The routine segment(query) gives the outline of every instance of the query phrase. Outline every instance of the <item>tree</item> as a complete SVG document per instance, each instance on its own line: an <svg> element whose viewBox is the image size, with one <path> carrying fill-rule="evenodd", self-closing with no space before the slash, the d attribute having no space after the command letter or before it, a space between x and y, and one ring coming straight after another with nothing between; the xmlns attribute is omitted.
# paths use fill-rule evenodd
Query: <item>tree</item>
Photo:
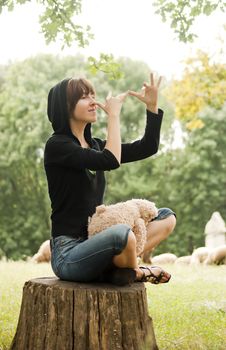
<svg viewBox="0 0 226 350"><path fill-rule="evenodd" d="M52 0L53 1L45 0L36 0L37 4L39 4L41 13L39 16L39 21L41 28L41 32L43 33L46 43L54 42L58 40L62 43L62 48L66 46L70 47L72 43L77 42L78 46L83 48L89 45L90 40L94 39L94 36L89 25L85 27L77 24L76 23L78 17L82 11L82 0L62 0L58 1ZM106 72L108 79L117 79L123 76L119 63L114 60L114 56L111 54L100 53L99 59L92 56L88 58L89 69L94 75L98 71ZM0 3L0 14L4 8L11 12L16 5L21 5L32 1L30 0L5 0Z"/></svg>
<svg viewBox="0 0 226 350"><path fill-rule="evenodd" d="M44 35L47 44L57 40L61 40L63 46L70 46L73 42L77 42L80 47L84 47L89 45L89 41L93 39L94 36L89 25L85 27L76 24L77 17L82 13L82 0L35 0L40 6L41 12L39 19L41 31ZM161 15L162 20L166 21L167 17L171 19L171 26L179 36L179 40L185 42L192 41L196 35L189 31L195 18L202 14L209 15L218 9L224 11L226 7L224 0L212 1L207 0L189 1L156 0L154 4L157 8L156 13ZM112 54L101 53L99 58L89 57L89 61L90 71L95 72L99 70L106 73L110 79L117 79L122 77L122 72L119 65L114 59ZM0 13L5 9L12 11L16 5L22 5L32 0L5 0L0 3Z"/></svg>
<svg viewBox="0 0 226 350"><path fill-rule="evenodd" d="M47 44L55 41L58 39L60 39L64 45L70 46L74 41L77 42L80 47L84 47L88 45L90 40L94 38L90 26L85 27L85 28L80 25L75 24L74 15L78 16L82 10L82 0L51 0L53 1L45 0L36 0L37 4L41 5L40 8L42 11L39 17L40 27L41 25L41 30L44 35ZM6 0L0 2L0 14L5 7L8 11L12 11L16 5L21 5L29 2L32 0Z"/></svg>
<svg viewBox="0 0 226 350"><path fill-rule="evenodd" d="M77 17L82 12L82 0L59 0L61 1L36 0L38 4L42 4L43 11L40 17L40 21L41 29L45 37L47 43L54 41L60 36L63 41L66 45L70 46L72 42L77 41L80 47L84 47L89 44L89 40L94 38L90 26L84 27L76 25L73 17L76 13ZM190 32L190 30L195 18L203 14L208 16L218 9L224 12L226 8L226 3L222 0L213 1L207 0L194 0L190 1L172 0L158 0L154 2L154 6L157 8L156 13L159 14L164 22L169 18L171 21L171 26L177 34L180 41L186 42L189 41L193 41L196 36L194 33ZM0 13L4 7L11 11L12 11L15 5L30 2L30 0L6 0L1 2L0 7Z"/></svg>
<svg viewBox="0 0 226 350"><path fill-rule="evenodd" d="M0 68L0 133L1 141L0 164L0 215L1 219L0 238L0 247L7 257L16 259L34 253L42 241L49 237L50 227L49 219L50 209L47 186L43 166L43 151L45 143L52 131L46 115L46 98L50 87L63 78L80 74L92 77L87 73L85 59L80 56L60 58L49 55L39 55L39 56ZM155 202L158 207L168 206L176 211L178 220L175 233L156 249L156 253L170 251L178 255L187 254L195 247L203 245L205 225L214 210L218 210L226 218L225 172L226 164L223 156L226 152L226 141L224 137L226 130L225 116L226 105L220 109L206 108L196 115L203 124L202 128L193 130L189 134L184 148L175 150L161 143L158 153L152 157L132 164L125 164L115 171L107 172L107 186L105 202L112 203L133 198L146 198ZM146 78L149 71L148 66L144 63L124 58L119 60L126 79L110 81L106 80L104 74L100 72L91 79L97 90L98 100L103 101L110 89L114 94L129 89L138 89ZM145 123L145 106L129 96L122 110L121 120L123 141L130 141L142 136ZM174 112L168 101L161 94L159 106L165 111L160 138L170 145L172 141ZM93 126L93 135L104 138L106 134L106 116L102 111L98 117L99 123Z"/></svg>
<svg viewBox="0 0 226 350"><path fill-rule="evenodd" d="M168 201L176 212L178 220L175 232L170 238L161 245L157 251L174 251L176 254L185 255L192 251L194 247L204 246L204 231L205 225L214 211L219 211L222 216L226 218L226 179L225 175L226 163L224 155L226 152L226 138L224 137L226 130L225 116L226 110L226 104L219 110L208 107L199 114L199 118L204 124L203 128L194 130L189 136L186 147L176 152L169 152L161 159L167 169L163 174L159 182L159 187L161 190L161 199L164 198L163 192L168 197ZM163 171L163 167L159 164L161 171Z"/></svg>
<svg viewBox="0 0 226 350"><path fill-rule="evenodd" d="M9 65L1 69L0 86L0 133L1 141L0 164L0 184L1 188L0 203L1 226L0 233L0 247L8 257L16 259L24 255L31 255L36 251L42 241L49 237L50 229L50 205L46 180L43 167L43 152L45 143L52 131L46 115L46 102L49 89L57 82L65 77L84 75L90 78L91 76L86 70L86 62L82 56L60 58L49 55L39 55L39 56ZM102 72L91 78L92 82L97 89L97 99L103 101L110 90L115 94L130 89L139 89L149 73L149 67L144 63L122 58L119 62L125 75L125 79L114 81L108 81ZM121 118L122 122L122 136L123 140L129 141L142 135L145 122L145 107L134 98L128 97L123 109ZM93 134L98 137L105 138L107 122L105 113L100 111L98 126L93 125ZM120 171L114 179L119 189L121 185ZM134 186L131 190L126 189L127 197L133 190ZM112 199L107 191L106 201ZM109 193L113 192L109 185ZM126 178L126 168L123 173Z"/></svg>
<svg viewBox="0 0 226 350"><path fill-rule="evenodd" d="M176 117L186 124L186 128L190 130L203 127L203 122L198 117L200 111L209 106L215 109L221 109L225 101L226 79L226 65L223 63L218 63L212 62L208 54L199 50L196 56L188 59L183 75L181 79L172 81L166 89L165 93L167 97L175 107L175 113Z"/></svg>
<svg viewBox="0 0 226 350"><path fill-rule="evenodd" d="M1 188L0 207L1 224L0 235L0 245L6 256L15 259L24 255L31 255L36 251L41 242L49 237L50 225L49 219L50 205L47 196L48 192L43 165L43 151L45 143L51 132L50 124L46 116L46 105L47 95L50 87L65 76L71 76L74 69L81 70L81 65L85 63L81 56L65 58L63 61L47 55L33 58L5 67L0 92L0 133L1 141L0 164L0 184Z"/></svg>
<svg viewBox="0 0 226 350"><path fill-rule="evenodd" d="M154 6L157 8L156 13L160 15L164 23L168 20L171 22L171 26L177 35L180 41L185 42L192 42L198 36L192 32L192 26L195 19L199 16L203 14L208 16L218 9L224 12L226 8L226 4L224 0L194 0L190 1L184 0L158 0L154 2Z"/></svg>

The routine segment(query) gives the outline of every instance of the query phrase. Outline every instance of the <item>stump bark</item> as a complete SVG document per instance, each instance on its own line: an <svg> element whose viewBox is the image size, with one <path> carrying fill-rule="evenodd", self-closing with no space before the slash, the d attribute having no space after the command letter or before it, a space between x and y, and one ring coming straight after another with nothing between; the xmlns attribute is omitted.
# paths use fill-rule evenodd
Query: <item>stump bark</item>
<svg viewBox="0 0 226 350"><path fill-rule="evenodd" d="M158 349L153 328L152 320L148 313L146 290L143 283L135 283L131 286L125 287L120 287L109 284L98 283L96 284L84 284L62 281L54 277L32 279L24 284L23 295L19 319L15 336L11 345L11 350L128 350L156 350Z"/></svg>

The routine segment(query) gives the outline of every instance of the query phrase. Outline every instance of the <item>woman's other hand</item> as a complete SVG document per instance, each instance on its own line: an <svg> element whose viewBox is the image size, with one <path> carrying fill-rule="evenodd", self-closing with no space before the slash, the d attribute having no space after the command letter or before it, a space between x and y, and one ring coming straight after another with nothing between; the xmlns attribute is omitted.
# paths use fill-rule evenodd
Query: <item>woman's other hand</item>
<svg viewBox="0 0 226 350"><path fill-rule="evenodd" d="M159 78L157 84L155 84L154 79L153 73L150 73L150 84L144 82L141 92L129 91L128 93L129 95L137 97L138 99L146 104L146 108L150 111L157 114L158 112L158 90L160 86L162 78L161 75Z"/></svg>
<svg viewBox="0 0 226 350"><path fill-rule="evenodd" d="M106 142L105 149L109 150L115 156L120 166L121 158L121 145L120 122L120 113L122 105L124 101L128 94L128 92L126 92L114 97L109 93L106 99L106 103L104 104L97 102L96 103L97 107L98 106L106 112L108 116L107 141L106 139Z"/></svg>
<svg viewBox="0 0 226 350"><path fill-rule="evenodd" d="M122 105L125 99L128 95L128 92L127 92L119 94L115 97L113 97L111 93L108 94L105 104L99 103L101 102L96 102L97 107L98 106L107 113L108 116L112 116L115 117L120 115L120 110L121 112Z"/></svg>

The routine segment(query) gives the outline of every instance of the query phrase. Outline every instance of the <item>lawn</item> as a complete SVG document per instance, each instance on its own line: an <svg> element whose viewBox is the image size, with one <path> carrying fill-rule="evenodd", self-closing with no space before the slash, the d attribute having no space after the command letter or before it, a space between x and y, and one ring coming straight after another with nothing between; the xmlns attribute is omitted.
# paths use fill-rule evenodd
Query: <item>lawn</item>
<svg viewBox="0 0 226 350"><path fill-rule="evenodd" d="M160 350L207 350L226 350L226 266L210 266L206 267L202 266L196 267L169 265L164 268L172 273L172 278L169 284L156 285L146 284L150 314L154 323L154 327L158 345ZM53 275L49 264L34 264L26 262L0 262L0 350L8 350L16 328L19 312L24 282L32 278Z"/></svg>
<svg viewBox="0 0 226 350"><path fill-rule="evenodd" d="M226 266L195 266L197 267L169 265L164 268L172 273L172 279L168 284L156 285L149 285L148 290L148 301L150 314L153 318L155 333L160 350L226 350Z"/></svg>

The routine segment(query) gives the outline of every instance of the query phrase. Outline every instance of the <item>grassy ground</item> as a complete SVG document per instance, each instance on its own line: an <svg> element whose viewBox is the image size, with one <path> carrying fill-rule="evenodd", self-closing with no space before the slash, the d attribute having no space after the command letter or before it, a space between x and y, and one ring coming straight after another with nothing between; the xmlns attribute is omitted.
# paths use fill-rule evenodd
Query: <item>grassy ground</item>
<svg viewBox="0 0 226 350"><path fill-rule="evenodd" d="M158 345L161 350L224 350L226 349L226 266L202 266L196 267L171 265L163 267L172 273L172 279L168 284L156 285L149 285L148 290L148 298L150 315L152 316Z"/></svg>
<svg viewBox="0 0 226 350"><path fill-rule="evenodd" d="M169 284L156 285L146 284L149 306L149 310L154 323L154 327L158 345L161 350L226 350L226 266L193 267L170 265L164 267L174 275ZM8 350L16 328L19 313L22 294L22 289L24 282L32 278L53 275L49 264L36 264L21 262L0 262L0 350Z"/></svg>

